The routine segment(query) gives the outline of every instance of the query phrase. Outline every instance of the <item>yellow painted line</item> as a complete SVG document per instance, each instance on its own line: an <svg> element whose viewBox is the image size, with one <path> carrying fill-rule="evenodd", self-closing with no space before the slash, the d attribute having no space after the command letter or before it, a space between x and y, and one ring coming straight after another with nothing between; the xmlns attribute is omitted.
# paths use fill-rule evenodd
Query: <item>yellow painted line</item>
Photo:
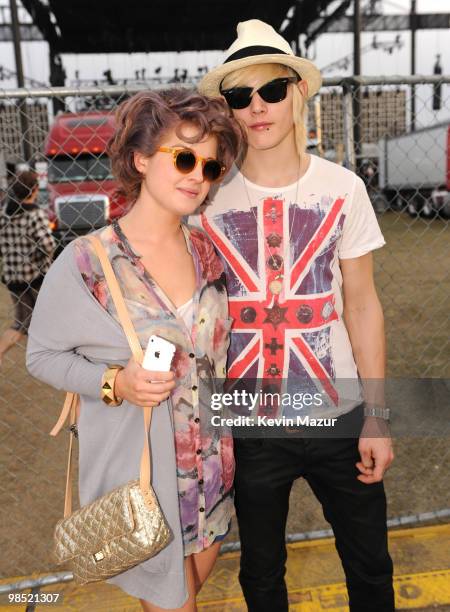
<svg viewBox="0 0 450 612"><path fill-rule="evenodd" d="M394 585L396 601L396 608L409 610L450 604L450 570L434 572L396 576L394 578ZM290 612L322 612L326 611L339 612L348 612L348 598L345 583L338 583L311 588L289 589ZM198 608L204 611L240 611L244 612L246 608L243 598L232 597L219 600L214 600L198 604Z"/></svg>
<svg viewBox="0 0 450 612"><path fill-rule="evenodd" d="M399 609L411 610L450 604L450 568L450 563L447 540L450 535L450 524L416 528L399 529L388 532L394 555L394 565L399 574L394 577L394 586L396 594L396 604ZM288 566L290 609L295 612L348 612L348 602L345 584L340 581L341 570L327 573L331 568L338 569L333 537L325 539L303 541L289 544ZM140 612L139 602L116 587L101 582L81 587L71 582L44 587L42 592L53 593L60 592L64 597L63 606L53 605L48 609L79 612ZM220 556L212 575L201 593L198 608L203 612L245 612L246 608L237 579L239 552L231 552ZM302 570L306 558L309 563L323 563L322 585L310 587ZM0 605L0 612L25 609L24 605L15 606L7 605L7 600L3 594ZM25 577L0 579L0 584L18 581ZM43 606L38 606L37 610L45 611ZM34 574L32 578L38 578L40 574ZM328 579L331 584L323 584Z"/></svg>
<svg viewBox="0 0 450 612"><path fill-rule="evenodd" d="M450 523L439 525L434 525L421 527L401 528L396 528L388 532L390 538L396 539L397 538L407 537L428 536L439 536L443 534L450 535Z"/></svg>
<svg viewBox="0 0 450 612"><path fill-rule="evenodd" d="M408 610L450 604L450 570L395 576L394 581L396 608ZM336 612L348 612L348 598L345 584L340 583L312 588L293 590L289 592L290 600L292 604L292 610L304 612L321 612L325 610L332 610Z"/></svg>
<svg viewBox="0 0 450 612"><path fill-rule="evenodd" d="M450 535L450 524L445 524L414 528L400 528L388 531L389 540L394 540L402 538L421 537L425 536L430 537L438 537L444 535ZM289 543L288 548L296 549L316 547L334 545L334 537L330 537L326 538L322 538Z"/></svg>
<svg viewBox="0 0 450 612"><path fill-rule="evenodd" d="M397 606L407 609L415 609L413 608L450 604L450 569L440 571L418 574L403 575L396 577L394 581L396 593L398 600Z"/></svg>
<svg viewBox="0 0 450 612"><path fill-rule="evenodd" d="M450 570L395 576L394 585L396 596L396 608L410 610L450 604ZM348 601L345 583L338 583L310 588L293 589L289 590L290 612L348 612ZM243 597L230 597L204 602L198 602L198 608L206 612L245 612L246 608ZM111 601L105 606L95 604L95 600L91 600L89 608L93 610L134 610L138 611L140 607L137 601L121 594L114 606ZM76 594L66 593L64 609L80 610L84 593L80 592ZM10 612L15 609L25 610L25 605L0 605L0 612ZM60 606L54 605L48 609L61 609ZM36 608L43 610L43 605ZM53 586L54 591L58 590ZM47 586L46 591L50 590Z"/></svg>
<svg viewBox="0 0 450 612"><path fill-rule="evenodd" d="M389 540L396 540L402 538L421 537L425 536L430 537L438 537L442 535L450 535L450 524L444 524L442 525L436 525L412 528L396 528L388 532ZM287 547L292 549L313 548L329 546L334 546L334 537L329 537L325 538L321 538L308 540L304 540L296 542L290 542ZM219 559L230 559L239 558L241 552L237 551L221 554Z"/></svg>

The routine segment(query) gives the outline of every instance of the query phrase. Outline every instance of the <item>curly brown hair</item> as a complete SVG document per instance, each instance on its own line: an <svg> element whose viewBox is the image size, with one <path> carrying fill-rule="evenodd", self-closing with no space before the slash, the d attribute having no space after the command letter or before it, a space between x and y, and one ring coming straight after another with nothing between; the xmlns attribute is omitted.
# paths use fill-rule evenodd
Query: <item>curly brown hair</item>
<svg viewBox="0 0 450 612"><path fill-rule="evenodd" d="M187 89L173 88L157 91L142 91L122 103L116 113L116 130L108 145L108 153L111 159L113 173L120 184L119 192L131 202L135 201L139 195L143 177L134 165L134 153L138 152L149 157L156 152L162 139L167 132L175 128L177 135L184 141L192 143L199 142L211 135L217 139L217 157L225 167L227 172L236 158L240 155L245 142L245 134L239 123L234 120L226 103L220 99L211 99ZM182 125L187 123L195 125L199 130L191 139L182 134Z"/></svg>

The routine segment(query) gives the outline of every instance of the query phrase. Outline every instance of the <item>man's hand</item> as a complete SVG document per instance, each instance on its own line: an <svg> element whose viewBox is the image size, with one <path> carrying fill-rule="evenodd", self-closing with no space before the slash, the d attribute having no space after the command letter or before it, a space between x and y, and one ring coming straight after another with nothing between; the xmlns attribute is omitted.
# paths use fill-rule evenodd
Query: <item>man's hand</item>
<svg viewBox="0 0 450 612"><path fill-rule="evenodd" d="M384 336L384 323L382 309L374 286L372 254L368 253L359 257L340 260L343 279L344 305L344 318L358 370L364 388L364 400L370 405L382 407L384 402L385 347ZM361 474L356 477L366 485L381 481L386 470L394 458L388 423L382 419L375 417L366 417L358 445L362 461L355 463Z"/></svg>
<svg viewBox="0 0 450 612"><path fill-rule="evenodd" d="M358 449L361 456L361 461L355 464L361 473L357 478L365 484L371 484L382 481L385 472L391 464L394 458L394 455L391 438L387 432L387 437L367 437L374 428L379 428L380 419L368 417L365 422L359 441ZM387 424L385 424L386 429L387 431Z"/></svg>

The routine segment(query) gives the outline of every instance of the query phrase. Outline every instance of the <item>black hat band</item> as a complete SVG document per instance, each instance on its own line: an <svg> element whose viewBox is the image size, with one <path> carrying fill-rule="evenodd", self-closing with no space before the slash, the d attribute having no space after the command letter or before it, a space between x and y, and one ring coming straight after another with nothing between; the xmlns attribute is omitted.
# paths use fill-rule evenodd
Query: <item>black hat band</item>
<svg viewBox="0 0 450 612"><path fill-rule="evenodd" d="M224 64L232 61L242 59L248 57L259 55L270 54L282 54L287 55L289 54L277 48L272 47L268 46L261 46L255 45L246 47L234 53L223 62Z"/></svg>

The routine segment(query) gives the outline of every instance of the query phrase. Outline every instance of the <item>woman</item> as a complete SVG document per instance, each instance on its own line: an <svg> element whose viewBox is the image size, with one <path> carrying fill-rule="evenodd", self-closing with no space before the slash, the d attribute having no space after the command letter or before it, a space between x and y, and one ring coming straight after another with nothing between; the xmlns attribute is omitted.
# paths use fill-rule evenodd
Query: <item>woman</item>
<svg viewBox="0 0 450 612"><path fill-rule="evenodd" d="M0 338L0 365L5 354L9 349L26 336L37 296L45 274L50 266L55 248L54 240L49 227L48 219L44 211L37 206L36 202L39 188L38 175L31 170L18 173L13 183L4 209L0 217L0 258L2 262L2 281L9 290L15 309L15 320L12 326L4 332Z"/></svg>
<svg viewBox="0 0 450 612"><path fill-rule="evenodd" d="M143 349L153 333L177 345L171 372L149 373L129 357L129 349L99 263L87 238L80 238L67 247L47 276L33 317L28 348L28 368L33 375L59 388L80 393L83 398L79 420L80 501L82 505L137 476L141 450L142 406L154 406L151 434L153 486L175 539L154 558L110 580L141 600L145 612L163 609L196 610L195 597L210 572L229 526L233 509L232 488L234 465L231 434L211 427L208 398L199 393L225 375L229 323L223 268L206 234L182 224L182 218L191 213L206 199L211 183L221 180L239 152L242 134L223 103L179 89L140 93L119 106L116 132L109 146L113 172L132 205L123 218L96 232L109 256ZM100 400L100 389L106 376L112 382L115 406L110 408Z"/></svg>

